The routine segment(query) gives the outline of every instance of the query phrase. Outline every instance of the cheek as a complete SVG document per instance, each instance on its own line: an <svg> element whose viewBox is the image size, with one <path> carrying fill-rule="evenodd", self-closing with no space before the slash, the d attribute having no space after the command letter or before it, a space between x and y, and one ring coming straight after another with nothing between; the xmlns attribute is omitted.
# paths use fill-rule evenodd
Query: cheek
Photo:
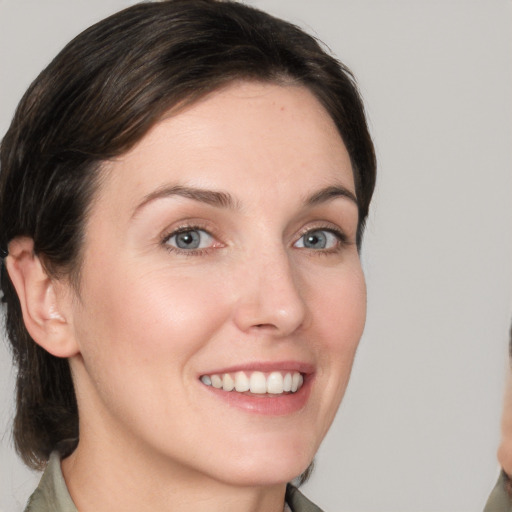
<svg viewBox="0 0 512 512"><path fill-rule="evenodd" d="M94 358L90 366L116 361L116 368L127 373L134 371L139 374L145 371L168 371L170 365L184 364L193 353L202 348L225 321L227 308L221 295L215 293L218 286L214 275L205 275L198 279L189 279L178 272L160 271L123 273L113 271L88 283L79 327L83 359Z"/></svg>
<svg viewBox="0 0 512 512"><path fill-rule="evenodd" d="M133 429L143 432L146 428L147 418L181 417L186 411L175 414L185 399L187 384L195 374L194 361L225 321L226 306L221 297L210 298L217 285L213 277L194 280L186 279L177 272L136 272L125 272L112 270L89 281L84 288L83 306L76 318L77 334L81 348L82 363L79 368L78 387L83 393L81 403L90 404L91 415L102 410L101 417L114 418ZM185 390L181 400L169 397L173 389Z"/></svg>
<svg viewBox="0 0 512 512"><path fill-rule="evenodd" d="M322 283L317 283L312 301L314 311L312 316L315 323L318 342L321 346L318 352L323 361L321 367L326 368L331 372L329 381L332 385L337 387L340 393L343 393L349 377L356 350L363 332L366 318L366 287L363 273L358 263L343 270L339 275L328 278Z"/></svg>
<svg viewBox="0 0 512 512"><path fill-rule="evenodd" d="M319 326L325 334L326 338L333 341L337 345L336 341L357 344L362 334L366 318L366 286L364 276L360 265L357 260L353 265L342 268L339 273L327 274L321 279L316 280L314 287L311 287L311 302L315 312L314 317L320 322Z"/></svg>
<svg viewBox="0 0 512 512"><path fill-rule="evenodd" d="M354 258L353 264L344 266L322 275L316 274L316 279L310 282L309 290L312 323L310 331L313 335L310 339L317 357L317 385L314 392L318 394L314 399L316 410L311 420L314 424L311 428L318 433L316 439L319 444L323 439L333 421L345 392L349 379L357 347L364 329L366 314L366 288L363 274L358 259Z"/></svg>

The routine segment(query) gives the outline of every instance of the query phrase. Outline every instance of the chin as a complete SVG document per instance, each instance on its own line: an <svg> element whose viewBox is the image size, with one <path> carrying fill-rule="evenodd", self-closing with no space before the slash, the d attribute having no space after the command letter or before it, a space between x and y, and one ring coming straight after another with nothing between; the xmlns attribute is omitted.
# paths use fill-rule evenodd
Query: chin
<svg viewBox="0 0 512 512"><path fill-rule="evenodd" d="M223 479L231 485L244 486L268 486L286 484L302 474L310 466L315 454L301 446L282 446L278 449L265 447L259 450L254 448L245 455L235 459L231 464L226 460L224 464L224 474Z"/></svg>
<svg viewBox="0 0 512 512"><path fill-rule="evenodd" d="M226 475L222 478L228 485L244 487L267 487L281 485L288 483L292 481L303 473L308 467L311 462L300 465L300 470L298 465L289 465L280 463L275 460L267 462L261 466L257 464L251 467L246 467L242 470L230 475Z"/></svg>

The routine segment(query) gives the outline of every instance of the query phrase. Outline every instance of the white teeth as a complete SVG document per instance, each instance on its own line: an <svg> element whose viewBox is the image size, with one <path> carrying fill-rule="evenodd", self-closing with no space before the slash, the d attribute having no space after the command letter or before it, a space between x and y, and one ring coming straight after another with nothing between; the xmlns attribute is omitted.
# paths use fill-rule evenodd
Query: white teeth
<svg viewBox="0 0 512 512"><path fill-rule="evenodd" d="M296 392L298 388L302 385L303 379L301 374L295 372L292 377L292 381L291 392Z"/></svg>
<svg viewBox="0 0 512 512"><path fill-rule="evenodd" d="M267 392L266 382L265 375L261 372L256 371L252 373L249 380L250 384L250 392L258 394L263 394Z"/></svg>
<svg viewBox="0 0 512 512"><path fill-rule="evenodd" d="M222 378L218 375L213 375L212 374L211 379L212 386L219 389L223 387L223 383Z"/></svg>
<svg viewBox="0 0 512 512"><path fill-rule="evenodd" d="M289 392L291 391L292 383L292 377L291 373L287 373L284 378L283 385L283 391L285 392Z"/></svg>
<svg viewBox="0 0 512 512"><path fill-rule="evenodd" d="M227 391L245 392L249 391L254 394L270 394L277 395L290 392L294 393L302 387L303 383L303 375L299 372L285 372L275 371L266 375L260 371L255 371L248 374L240 370L234 374L226 373L222 375L216 374L200 376L200 379L203 384Z"/></svg>
<svg viewBox="0 0 512 512"><path fill-rule="evenodd" d="M249 391L250 387L250 383L249 380L244 372L240 371L235 374L235 390L239 392L242 392Z"/></svg>
<svg viewBox="0 0 512 512"><path fill-rule="evenodd" d="M211 383L211 378L207 375L203 375L201 378L201 380L205 385L209 386L213 383Z"/></svg>
<svg viewBox="0 0 512 512"><path fill-rule="evenodd" d="M231 391L235 388L235 383L233 379L230 374L224 374L223 379L223 390L226 391Z"/></svg>
<svg viewBox="0 0 512 512"><path fill-rule="evenodd" d="M272 372L269 376L267 382L267 392L271 394L282 394L284 390L283 381L283 375L279 372Z"/></svg>

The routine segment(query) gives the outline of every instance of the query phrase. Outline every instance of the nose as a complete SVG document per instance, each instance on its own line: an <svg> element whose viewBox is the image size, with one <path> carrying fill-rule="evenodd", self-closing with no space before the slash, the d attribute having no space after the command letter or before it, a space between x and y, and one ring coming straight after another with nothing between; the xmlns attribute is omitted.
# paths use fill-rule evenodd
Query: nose
<svg viewBox="0 0 512 512"><path fill-rule="evenodd" d="M239 329L245 332L254 331L258 332L267 331L272 335L282 337L291 334L304 326L308 319L308 310L298 271L292 265L285 250L270 254L259 254L242 265L243 271L239 273L240 279L238 285L239 294L234 313L234 320Z"/></svg>

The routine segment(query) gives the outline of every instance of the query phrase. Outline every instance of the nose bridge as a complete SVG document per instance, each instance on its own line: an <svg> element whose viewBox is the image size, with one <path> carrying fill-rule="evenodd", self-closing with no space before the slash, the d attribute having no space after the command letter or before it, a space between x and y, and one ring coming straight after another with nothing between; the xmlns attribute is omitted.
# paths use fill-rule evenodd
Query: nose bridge
<svg viewBox="0 0 512 512"><path fill-rule="evenodd" d="M239 327L245 331L252 329L269 329L280 335L286 335L292 333L303 324L307 316L307 309L300 283L300 277L293 264L293 260L284 247L275 245L253 253L252 257L245 260L243 278L240 284L241 290L236 312L236 321Z"/></svg>

